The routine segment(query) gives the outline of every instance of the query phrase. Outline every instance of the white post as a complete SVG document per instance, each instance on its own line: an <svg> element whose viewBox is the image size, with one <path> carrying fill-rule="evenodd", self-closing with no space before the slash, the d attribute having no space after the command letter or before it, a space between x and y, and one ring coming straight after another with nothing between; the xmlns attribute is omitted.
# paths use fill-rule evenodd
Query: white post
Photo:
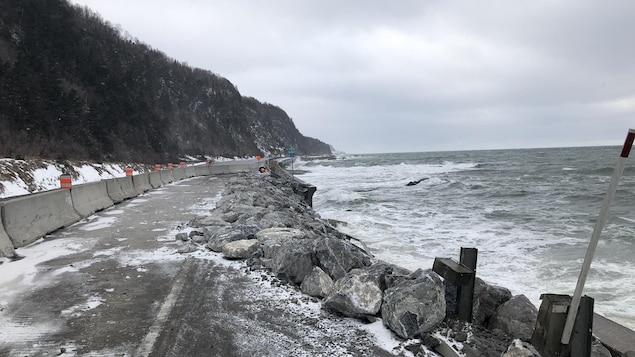
<svg viewBox="0 0 635 357"><path fill-rule="evenodd" d="M561 339L561 344L569 344L574 325L581 299L582 293L594 254L607 216L610 204L615 195L618 183L623 171L635 138L635 129L630 129L625 142L606 195L587 250L586 254L569 310Z"/></svg>

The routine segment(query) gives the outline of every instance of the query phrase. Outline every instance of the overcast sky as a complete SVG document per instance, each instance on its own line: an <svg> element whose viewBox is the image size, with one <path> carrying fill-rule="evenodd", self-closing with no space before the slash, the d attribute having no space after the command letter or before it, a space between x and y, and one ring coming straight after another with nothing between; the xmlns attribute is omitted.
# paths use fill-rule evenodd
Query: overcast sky
<svg viewBox="0 0 635 357"><path fill-rule="evenodd" d="M86 5L124 32L182 62L217 73L233 82L242 94L283 108L304 135L318 138L347 153L366 153L598 145L621 145L630 127L635 127L635 0L588 1L572 0L492 1L410 0L388 1L366 0L345 1L339 0L71 0L78 4Z"/></svg>

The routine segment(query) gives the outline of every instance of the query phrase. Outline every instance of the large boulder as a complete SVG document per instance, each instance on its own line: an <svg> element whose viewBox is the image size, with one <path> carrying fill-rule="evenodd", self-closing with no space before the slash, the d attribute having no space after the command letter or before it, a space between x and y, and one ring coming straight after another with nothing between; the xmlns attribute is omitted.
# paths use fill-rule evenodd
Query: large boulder
<svg viewBox="0 0 635 357"><path fill-rule="evenodd" d="M488 284L479 278L476 278L474 291L473 310L473 323L478 324L486 327L490 318L502 304L506 302L512 298L512 294L509 289L502 287Z"/></svg>
<svg viewBox="0 0 635 357"><path fill-rule="evenodd" d="M268 212L262 217L261 221L261 225L263 228L276 227L293 227L299 225L298 218L298 214L292 212L284 211L274 211L272 212Z"/></svg>
<svg viewBox="0 0 635 357"><path fill-rule="evenodd" d="M401 281L411 275L413 273L409 270L383 261L375 261L372 265L363 268L376 282L382 291L394 285L396 281Z"/></svg>
<svg viewBox="0 0 635 357"><path fill-rule="evenodd" d="M283 243L287 242L289 240L303 239L306 234L300 230L292 228L286 228L274 227L261 230L255 234L255 238L261 242L263 246L264 259L271 259L277 255Z"/></svg>
<svg viewBox="0 0 635 357"><path fill-rule="evenodd" d="M230 223L217 216L213 215L208 215L210 216L205 216L197 217L191 220L188 225L194 228L200 228L210 226L229 226Z"/></svg>
<svg viewBox="0 0 635 357"><path fill-rule="evenodd" d="M276 255L270 260L270 267L275 274L280 278L291 282L300 285L306 276L310 274L314 267L314 261L313 252L309 244L299 244L297 240L286 240L279 248Z"/></svg>
<svg viewBox="0 0 635 357"><path fill-rule="evenodd" d="M356 268L360 268L371 265L371 258L369 254L363 250L348 241L336 238L326 237L320 237L315 240L313 244L313 248L318 265L335 281L339 280L349 271Z"/></svg>
<svg viewBox="0 0 635 357"><path fill-rule="evenodd" d="M234 224L234 225L223 227L217 231L210 237L207 245L209 249L215 252L222 252L224 245L230 242L241 240L254 239L256 233L262 229L258 225L252 225Z"/></svg>
<svg viewBox="0 0 635 357"><path fill-rule="evenodd" d="M501 357L541 357L538 351L530 344L522 341L516 338L512 343L507 350Z"/></svg>
<svg viewBox="0 0 635 357"><path fill-rule="evenodd" d="M537 309L529 300L525 295L516 295L506 302L502 304L496 312L491 317L488 325L489 329L498 329L516 338L526 341L530 340L534 329L538 313Z"/></svg>
<svg viewBox="0 0 635 357"><path fill-rule="evenodd" d="M339 312L346 316L353 317L363 317L369 315L373 316L379 313L382 303L382 291L375 277L369 275L368 271L360 269L353 269L340 279L336 281L331 294L327 296L323 302L324 306Z"/></svg>
<svg viewBox="0 0 635 357"><path fill-rule="evenodd" d="M303 293L312 296L322 298L329 295L333 291L334 283L328 274L325 273L322 269L318 267L314 267L312 271L308 274L302 282L300 288Z"/></svg>
<svg viewBox="0 0 635 357"><path fill-rule="evenodd" d="M439 275L429 270L423 271L419 269L406 278L401 280L384 291L382 310L382 317L384 324L402 338L411 338L417 335L430 330L445 319L445 294L443 282Z"/></svg>
<svg viewBox="0 0 635 357"><path fill-rule="evenodd" d="M233 260L238 259L247 259L260 248L260 241L256 239L250 239L248 240L241 240L230 242L224 245L223 250L223 254L224 258Z"/></svg>

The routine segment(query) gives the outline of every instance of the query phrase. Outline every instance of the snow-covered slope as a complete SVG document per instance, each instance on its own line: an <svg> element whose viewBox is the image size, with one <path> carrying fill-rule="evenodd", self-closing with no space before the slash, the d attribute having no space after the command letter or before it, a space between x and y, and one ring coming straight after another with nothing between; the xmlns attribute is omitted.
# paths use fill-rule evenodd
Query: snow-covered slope
<svg viewBox="0 0 635 357"><path fill-rule="evenodd" d="M74 185L104 179L125 176L125 168L131 167L135 174L148 171L150 167L145 165L118 163L60 162L45 160L18 160L6 159L0 159L0 198L3 198L22 195L59 188L60 186L59 177L63 174L70 174Z"/></svg>

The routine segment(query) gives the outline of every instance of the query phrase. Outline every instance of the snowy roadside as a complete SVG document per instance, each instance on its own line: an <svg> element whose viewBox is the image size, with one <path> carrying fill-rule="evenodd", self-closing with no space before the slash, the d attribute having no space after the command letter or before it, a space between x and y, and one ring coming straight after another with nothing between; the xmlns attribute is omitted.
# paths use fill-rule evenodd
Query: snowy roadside
<svg viewBox="0 0 635 357"><path fill-rule="evenodd" d="M0 198L4 198L60 188L59 177L63 174L70 174L74 184L78 184L112 178L125 176L125 168L132 167L136 174L149 168L143 165L133 165L121 163L101 163L103 164L84 162L59 162L47 160L17 160L4 158L0 160Z"/></svg>
<svg viewBox="0 0 635 357"><path fill-rule="evenodd" d="M34 159L30 160L20 160L5 158L0 158L0 199L60 188L59 177L63 174L70 174L74 184L78 184L125 176L125 171L128 167L133 169L133 174L148 172L154 169L154 165L123 163L99 163L80 161L61 161ZM222 162L254 158L234 158L214 157L209 159L215 162ZM191 157L185 157L184 161L202 164L201 160Z"/></svg>

